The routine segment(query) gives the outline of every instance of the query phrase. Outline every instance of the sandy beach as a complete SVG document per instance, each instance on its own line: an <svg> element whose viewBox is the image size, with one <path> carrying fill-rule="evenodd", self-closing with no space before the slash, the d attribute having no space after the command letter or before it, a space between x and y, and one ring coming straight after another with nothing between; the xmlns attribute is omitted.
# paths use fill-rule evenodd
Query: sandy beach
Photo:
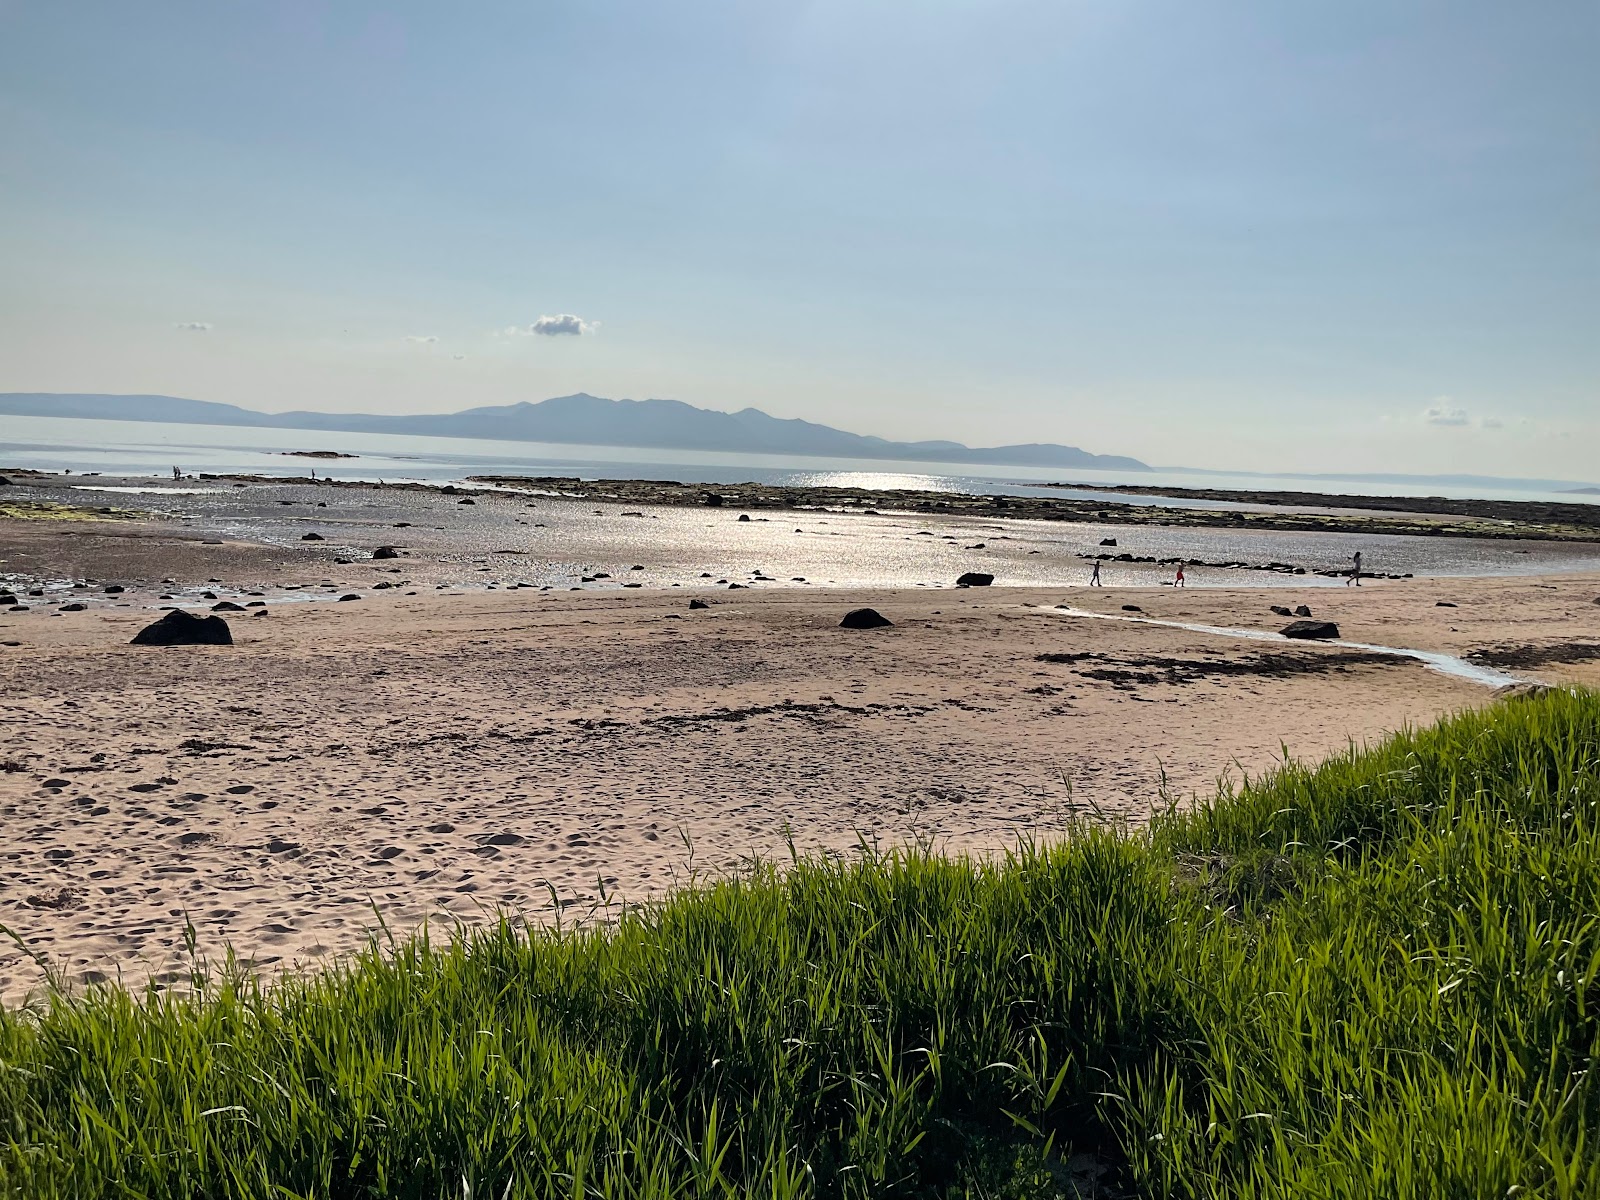
<svg viewBox="0 0 1600 1200"><path fill-rule="evenodd" d="M0 997L16 1002L43 979L35 955L72 981L179 977L186 918L211 957L228 947L267 971L323 961L362 944L380 911L391 930L482 919L503 908L576 920L604 901L643 901L699 873L731 870L749 858L928 838L955 851L992 852L1059 831L1074 817L1134 821L1291 755L1306 760L1491 698L1492 688L1401 658L1317 643L1271 642L1067 614L1055 607L1270 632L1286 623L1270 607L1306 604L1350 641L1463 655L1532 681L1600 684L1600 575L1388 581L1361 587L783 589L647 586L635 589L439 588L440 562L353 562L315 583L318 547L275 547L117 523L10 522L7 562L94 571L82 611L61 611L59 592L0 615L3 746L0 920L27 944L0 949ZM159 588L211 589L232 601L233 647L139 647L128 640L157 615ZM843 613L866 604L894 622L883 630L839 629ZM222 582L272 574L272 585Z"/></svg>

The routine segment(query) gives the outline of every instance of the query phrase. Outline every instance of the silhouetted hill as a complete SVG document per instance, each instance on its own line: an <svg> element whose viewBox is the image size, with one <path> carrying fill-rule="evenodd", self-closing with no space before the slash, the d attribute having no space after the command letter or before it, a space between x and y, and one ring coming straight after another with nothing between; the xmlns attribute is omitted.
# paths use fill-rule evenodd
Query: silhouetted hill
<svg viewBox="0 0 1600 1200"><path fill-rule="evenodd" d="M732 413L703 409L676 400L609 400L581 393L532 403L476 408L448 414L397 416L303 412L268 414L224 404L166 396L26 393L0 394L0 414L419 435L630 447L1001 465L1053 466L1148 471L1148 466L1130 457L1093 454L1068 445L1032 444L975 449L950 441L899 442L855 434L799 419L778 419L752 407Z"/></svg>

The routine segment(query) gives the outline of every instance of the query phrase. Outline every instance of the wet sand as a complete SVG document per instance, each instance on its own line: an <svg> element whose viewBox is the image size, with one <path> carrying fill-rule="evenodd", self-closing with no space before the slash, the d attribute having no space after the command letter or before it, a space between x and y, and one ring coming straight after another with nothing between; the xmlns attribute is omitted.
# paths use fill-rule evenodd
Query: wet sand
<svg viewBox="0 0 1600 1200"><path fill-rule="evenodd" d="M1351 589L1072 589L696 591L711 606L691 611L683 590L364 592L361 602L275 605L267 618L231 612L234 647L135 648L127 641L155 613L142 607L1 615L0 716L6 732L0 787L0 919L70 980L177 978L186 915L213 956L229 945L264 969L305 966L360 945L378 907L392 929L481 918L506 905L548 918L553 898L570 917L589 913L602 897L646 899L699 872L733 869L747 856L827 849L928 837L955 850L1001 851L1026 834L1051 834L1073 817L1143 820L1157 804L1211 791L1217 779L1269 769L1286 747L1304 760L1491 698L1490 690L1407 662L1317 645L1250 643L1159 626L1075 619L1046 611L1061 601L1114 614L1132 602L1154 617L1269 630L1283 624L1268 604L1306 602L1355 641L1456 652L1523 653L1519 675L1600 685L1600 662L1580 650L1600 640L1600 578L1564 575L1547 579L1412 581ZM42 978L37 964L10 947L0 951L0 995L15 1002ZM896 623L872 632L837 628L842 613L868 603ZM204 547L236 566L238 547Z"/></svg>

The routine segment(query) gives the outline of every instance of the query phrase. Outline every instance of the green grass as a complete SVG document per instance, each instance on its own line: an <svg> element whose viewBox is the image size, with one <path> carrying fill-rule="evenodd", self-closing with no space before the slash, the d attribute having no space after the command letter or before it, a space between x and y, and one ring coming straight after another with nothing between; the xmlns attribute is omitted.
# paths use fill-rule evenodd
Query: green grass
<svg viewBox="0 0 1600 1200"><path fill-rule="evenodd" d="M369 1197L1070 1196L1100 1168L1101 1195L1377 1198L1600 1196L1600 1021L1600 695L1555 693L1509 701L1308 769L1292 766L1137 834L1084 827L1060 845L1027 847L991 865L908 851L843 863L806 860L689 892L605 930L531 931L513 924L374 949L341 969L261 987L220 968L191 996L98 989L0 1016L0 1194L19 1197Z"/></svg>

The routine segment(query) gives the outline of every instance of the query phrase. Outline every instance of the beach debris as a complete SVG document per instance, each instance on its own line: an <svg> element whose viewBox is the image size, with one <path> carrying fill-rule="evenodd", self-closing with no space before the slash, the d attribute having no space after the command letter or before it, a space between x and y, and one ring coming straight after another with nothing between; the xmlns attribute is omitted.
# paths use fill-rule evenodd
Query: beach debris
<svg viewBox="0 0 1600 1200"><path fill-rule="evenodd" d="M869 629L885 627L892 627L893 623L875 610L869 607L864 607L847 612L841 621L839 627L853 629Z"/></svg>
<svg viewBox="0 0 1600 1200"><path fill-rule="evenodd" d="M1338 639L1341 635L1338 627L1334 622L1313 620L1296 620L1280 631L1281 636L1292 639L1307 640L1321 640Z"/></svg>
<svg viewBox="0 0 1600 1200"><path fill-rule="evenodd" d="M990 586L994 580L994 576L988 573L980 572L965 572L956 581L956 587L983 587Z"/></svg>
<svg viewBox="0 0 1600 1200"><path fill-rule="evenodd" d="M325 540L323 536L314 532L309 532L301 536L303 537L299 540L310 542L319 542Z"/></svg>
<svg viewBox="0 0 1600 1200"><path fill-rule="evenodd" d="M181 609L173 609L160 619L140 630L129 644L162 646L181 645L233 645L228 623L220 616L198 616Z"/></svg>
<svg viewBox="0 0 1600 1200"><path fill-rule="evenodd" d="M394 546L384 545L376 548L373 552L372 556L374 560L387 559L393 559L399 557L399 552Z"/></svg>

